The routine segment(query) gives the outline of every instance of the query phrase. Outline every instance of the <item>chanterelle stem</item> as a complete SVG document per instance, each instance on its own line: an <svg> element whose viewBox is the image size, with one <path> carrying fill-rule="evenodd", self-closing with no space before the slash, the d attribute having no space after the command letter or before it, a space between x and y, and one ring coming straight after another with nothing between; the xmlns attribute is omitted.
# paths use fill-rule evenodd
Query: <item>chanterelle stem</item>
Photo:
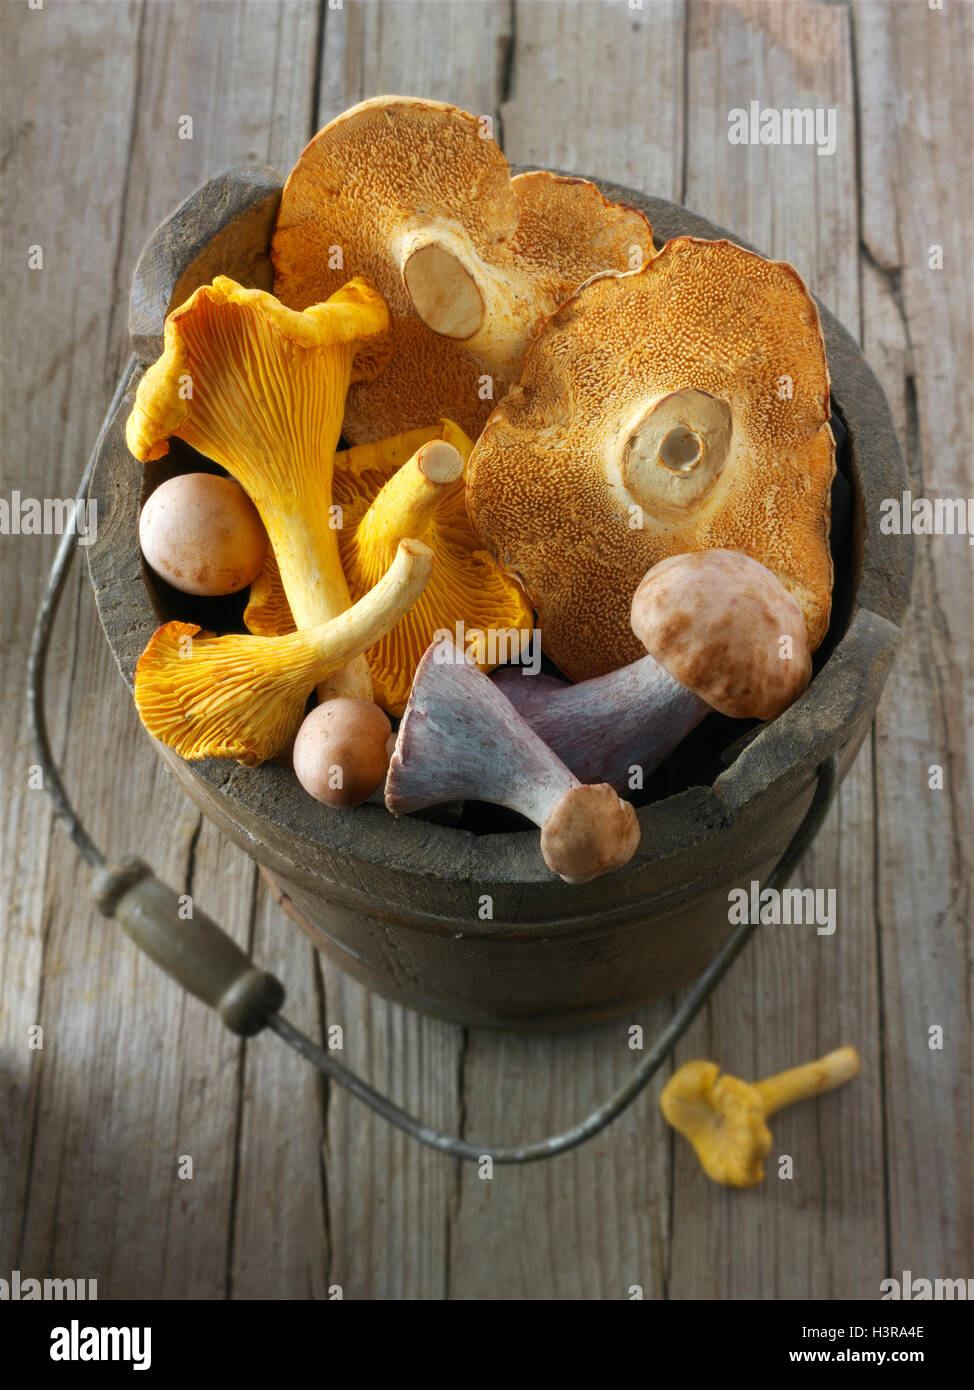
<svg viewBox="0 0 974 1390"><path fill-rule="evenodd" d="M858 1074L860 1067L858 1054L853 1047L842 1047L813 1062L784 1071L765 1080L753 1083L753 1089L758 1092L765 1107L766 1114L770 1115L789 1105L839 1087Z"/></svg>
<svg viewBox="0 0 974 1390"><path fill-rule="evenodd" d="M257 496L252 497L265 525L278 565L283 586L297 629L317 627L345 612L352 603L341 562L337 532L319 512L309 512L306 492L288 495L287 490L275 486L266 496L254 485ZM372 682L364 655L357 655L318 686L319 700L334 696L372 700ZM315 382L324 399L321 404L324 418L340 420L351 370L352 349L346 346L341 371L336 369L331 377L322 376ZM309 476L317 474L318 497L330 497L335 439L325 438L320 456L306 466ZM336 349L333 354L337 363L339 354Z"/></svg>
<svg viewBox="0 0 974 1390"><path fill-rule="evenodd" d="M396 471L374 499L358 527L356 538L360 551L371 547L378 551L384 547L394 545L403 537L426 538L437 510L447 495L463 476L463 460L458 450L445 441L435 440L424 445L401 467Z"/></svg>

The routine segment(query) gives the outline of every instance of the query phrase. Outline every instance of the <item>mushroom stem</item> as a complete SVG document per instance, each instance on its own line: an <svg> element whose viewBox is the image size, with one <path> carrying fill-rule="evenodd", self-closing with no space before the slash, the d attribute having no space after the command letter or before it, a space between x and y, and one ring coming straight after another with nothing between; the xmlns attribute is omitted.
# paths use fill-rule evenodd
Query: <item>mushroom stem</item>
<svg viewBox="0 0 974 1390"><path fill-rule="evenodd" d="M472 274L448 247L428 241L407 251L402 259L402 277L414 309L426 325L441 336L462 341L471 338L482 326L485 311L483 297Z"/></svg>
<svg viewBox="0 0 974 1390"><path fill-rule="evenodd" d="M278 471L243 468L239 462L220 456L219 447L224 432L210 430L208 416L199 408L187 421L182 434L188 443L224 465L243 484L263 522L278 565L282 585L297 629L314 629L343 613L352 603L341 562L337 530L330 524L329 510L308 506L308 497L327 498L332 497L332 468L345 395L349 384L355 345L341 342L323 350L330 370L303 374L310 399L318 398L322 421L328 421L327 436L307 455L297 442L290 467L306 484L300 489L282 488ZM371 700L372 688L365 656L358 652L344 669L336 667L318 693L321 700L334 695Z"/></svg>
<svg viewBox="0 0 974 1390"><path fill-rule="evenodd" d="M455 423L443 417L436 425L352 448L335 456L333 498L342 509L345 525L339 536L339 550L346 579L353 598L367 592L387 567L401 537L421 538L435 552L433 575L426 591L407 617L366 653L376 703L393 716L403 715L415 670L429 643L443 630L454 632L459 622L470 633L484 634L523 630L532 622L532 610L519 585L503 571L484 550L467 517L463 470L474 444ZM270 549L265 566L252 588L243 619L250 632L277 636L294 628L274 559ZM484 670L495 664L498 644L486 643L478 663Z"/></svg>
<svg viewBox="0 0 974 1390"><path fill-rule="evenodd" d="M842 1047L813 1062L790 1069L753 1084L764 1105L766 1115L770 1115L787 1106L839 1087L857 1075L860 1069L859 1056L853 1047Z"/></svg>
<svg viewBox="0 0 974 1390"><path fill-rule="evenodd" d="M281 580L297 628L312 628L330 620L350 605L350 597L340 571L333 571L338 551L336 531L311 525L300 508L283 506L278 502L273 509L261 506L258 501L257 505L277 557Z"/></svg>
<svg viewBox="0 0 974 1390"><path fill-rule="evenodd" d="M168 622L154 634L137 664L134 694L140 717L150 733L186 758L229 757L252 766L278 754L296 734L311 688L348 664L400 620L420 595L430 575L433 553L418 541L404 540L386 574L357 604L323 625L272 638L237 635L201 637L195 624Z"/></svg>
<svg viewBox="0 0 974 1390"><path fill-rule="evenodd" d="M677 681L650 655L609 674L573 685L558 683L549 678L524 676L522 668L509 667L494 673L493 680L534 731L583 782L605 781L620 791L627 787L636 768L645 780L712 709L703 699Z"/></svg>
<svg viewBox="0 0 974 1390"><path fill-rule="evenodd" d="M415 429L337 451L335 458L336 475L360 475L368 471L387 471L400 467L408 461L423 444L442 440L456 447L465 461L473 447L473 442L463 430L449 418L441 417L435 425Z"/></svg>
<svg viewBox="0 0 974 1390"><path fill-rule="evenodd" d="M432 524L436 510L463 476L464 462L458 450L445 441L435 440L421 446L404 465L395 472L371 503L355 533L359 549L370 547L376 549L395 544L403 535L426 538Z"/></svg>
<svg viewBox="0 0 974 1390"><path fill-rule="evenodd" d="M523 815L541 828L541 850L547 866L569 883L584 883L629 861L638 845L640 833L635 811L607 785L584 786L530 728L493 684L448 640L430 645L416 672L412 691L398 734L386 782L386 806L395 816L448 801L471 799L502 805Z"/></svg>
<svg viewBox="0 0 974 1390"><path fill-rule="evenodd" d="M443 418L436 425L340 450L335 455L332 476L332 497L347 515L349 497L355 501L354 489L363 475L375 473L389 475L409 462L421 447L435 441L444 440L456 449L464 461L474 445L463 431L449 419ZM286 599L274 550L269 546L263 570L252 585L244 619L247 629L257 635L276 636L293 631L296 625ZM402 530L397 529L392 548L405 536L421 538L419 530Z"/></svg>

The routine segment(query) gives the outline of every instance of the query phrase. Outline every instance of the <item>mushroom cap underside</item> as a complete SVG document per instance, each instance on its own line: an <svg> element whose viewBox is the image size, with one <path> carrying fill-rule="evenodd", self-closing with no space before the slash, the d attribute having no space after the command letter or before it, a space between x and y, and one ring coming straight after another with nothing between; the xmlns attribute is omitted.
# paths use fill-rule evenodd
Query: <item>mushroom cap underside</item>
<svg viewBox="0 0 974 1390"><path fill-rule="evenodd" d="M386 297L392 315L389 332L382 345L387 363L369 384L353 385L346 407L344 434L355 443L415 428L448 414L475 438L493 407L517 378L526 342L543 320L584 279L599 270L631 268L636 260L652 253L651 229L641 212L608 203L591 183L538 171L511 179L509 164L490 134L489 123L446 103L384 95L359 104L322 129L307 146L285 185L272 247L276 294L294 309L318 301L350 274L366 274ZM455 289L478 303L491 328L468 344L436 333L416 313L420 272L410 294L410 258L432 249L454 264L459 280Z"/></svg>
<svg viewBox="0 0 974 1390"><path fill-rule="evenodd" d="M832 578L829 544L830 488L835 469L834 443L829 425L829 379L817 309L795 270L725 242L678 237L635 273L598 275L580 288L552 317L527 353L521 384L498 405L474 449L468 472L468 507L474 526L503 567L520 579L539 612L544 648L574 681L599 675L638 659L643 652L630 627L630 602L643 574L667 556L714 548L743 551L769 568L800 605L813 651L828 628Z"/></svg>
<svg viewBox="0 0 974 1390"><path fill-rule="evenodd" d="M343 280L328 298L297 311L287 307L269 292L242 287L227 277L218 275L210 285L201 286L166 319L163 355L142 376L125 430L129 450L143 463L166 455L170 436L177 433L237 474L207 442L219 441L231 459L243 443L260 448L282 437L289 442L297 429L312 441L320 435L319 415L329 396L322 368L323 354L344 349L341 389L364 368L361 358L366 342L384 336L389 324L387 305L371 283L361 277Z"/></svg>

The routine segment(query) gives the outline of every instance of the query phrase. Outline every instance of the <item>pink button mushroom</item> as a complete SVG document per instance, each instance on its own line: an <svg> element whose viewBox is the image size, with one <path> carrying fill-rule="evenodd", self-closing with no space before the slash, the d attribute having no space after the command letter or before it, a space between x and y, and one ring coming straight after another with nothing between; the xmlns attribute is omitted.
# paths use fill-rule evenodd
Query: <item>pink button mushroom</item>
<svg viewBox="0 0 974 1390"><path fill-rule="evenodd" d="M235 593L250 584L263 569L268 541L258 512L243 489L231 478L199 472L171 477L152 492L142 510L139 523L140 544L145 559L152 569L176 589L194 595L214 596Z"/></svg>

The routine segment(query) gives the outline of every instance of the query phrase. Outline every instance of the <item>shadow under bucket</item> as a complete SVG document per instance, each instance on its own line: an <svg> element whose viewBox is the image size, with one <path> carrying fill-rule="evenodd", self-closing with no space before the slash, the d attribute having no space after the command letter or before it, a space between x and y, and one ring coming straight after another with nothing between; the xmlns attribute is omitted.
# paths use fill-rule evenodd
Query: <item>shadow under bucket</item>
<svg viewBox="0 0 974 1390"><path fill-rule="evenodd" d="M250 770L220 759L188 763L157 743L155 749L196 805L264 869L280 902L328 958L383 996L464 1025L543 1030L597 1022L674 991L695 977L729 935L728 893L768 877L811 804L818 767L835 753L844 776L868 729L898 645L912 577L910 537L879 534L880 503L908 487L903 461L884 395L848 332L820 305L830 373L839 471L833 489L833 553L836 577L831 629L816 657L814 679L804 695L771 725L753 726L711 715L640 793L641 845L626 868L588 884L569 886L550 873L540 855L538 830L496 808L469 805L455 825L433 812L395 820L378 804L334 811L308 798L288 768L272 763ZM194 600L162 585L143 565L138 542L138 513L150 491L172 473L213 467L176 439L168 457L143 469L128 452L124 431L139 373L104 437L89 495L98 505L98 540L88 548L89 571L102 623L116 661L131 690L137 659L159 622L178 617L224 631L239 628L244 599ZM159 355L164 314L219 272L260 288L270 288L269 242L282 181L272 170L247 165L208 182L173 214L151 238L135 275L130 326L136 351L145 365ZM658 244L680 234L719 239L729 233L674 204L593 179L606 197L646 213Z"/></svg>

